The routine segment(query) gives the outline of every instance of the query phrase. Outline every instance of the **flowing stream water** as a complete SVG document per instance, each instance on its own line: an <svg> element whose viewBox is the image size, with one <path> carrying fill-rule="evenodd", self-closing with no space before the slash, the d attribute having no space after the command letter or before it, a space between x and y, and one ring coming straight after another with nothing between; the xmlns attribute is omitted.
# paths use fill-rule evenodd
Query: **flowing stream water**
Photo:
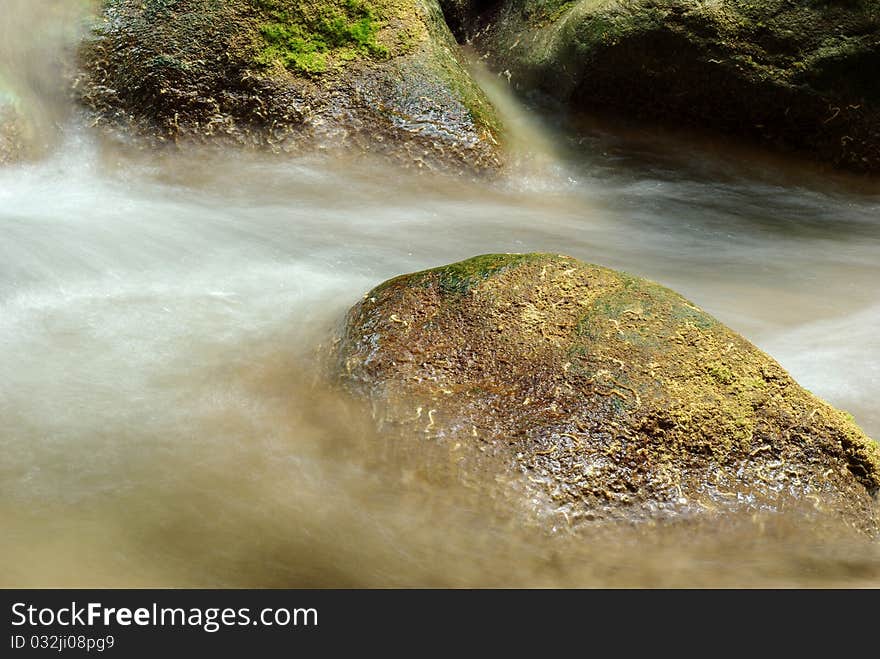
<svg viewBox="0 0 880 659"><path fill-rule="evenodd" d="M391 446L353 406L315 383L314 351L366 290L390 276L489 252L555 251L650 278L679 291L775 357L807 388L851 413L869 434L880 437L880 187L737 149L644 129L585 121L559 128L509 97L503 80L481 73L513 133L514 161L503 180L474 182L392 170L380 163L193 151L147 152L102 141L71 118L51 92L50 61L71 35L72 13L57 10L63 3L10 2L16 11L0 18L0 73L27 117L38 156L0 172L0 586L813 585L880 584L880 550L872 543L803 543L795 520L758 539L747 524L718 538L709 529L703 542L662 530L647 538L629 531L593 544L523 524L491 502L489 488L466 487L434 463L431 446ZM44 48L27 50L20 32L23 24L44 26Z"/></svg>

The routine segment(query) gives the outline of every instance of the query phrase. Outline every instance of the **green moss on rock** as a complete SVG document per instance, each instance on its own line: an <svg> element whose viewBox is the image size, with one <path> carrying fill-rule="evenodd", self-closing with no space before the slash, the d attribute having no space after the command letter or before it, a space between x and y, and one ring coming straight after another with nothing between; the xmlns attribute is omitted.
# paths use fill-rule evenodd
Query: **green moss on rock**
<svg viewBox="0 0 880 659"><path fill-rule="evenodd" d="M333 63L339 64L363 57L384 60L391 56L391 50L377 39L380 29L386 25L370 2L358 0L329 0L313 5L285 2L278 0L255 0L256 5L268 13L270 21L259 25L259 31L266 44L255 57L258 63L267 65L279 62L295 71L307 73L323 72ZM385 7L380 4L380 11Z"/></svg>
<svg viewBox="0 0 880 659"><path fill-rule="evenodd" d="M531 254L507 254L499 253L478 256L467 260L409 275L403 275L399 278L393 279L379 286L373 293L389 286L396 285L401 280L405 280L410 284L421 279L427 285L435 281L439 284L440 290L445 294L452 295L457 294L461 295L470 291L473 287L508 268L513 267L530 259L541 258L541 255Z"/></svg>

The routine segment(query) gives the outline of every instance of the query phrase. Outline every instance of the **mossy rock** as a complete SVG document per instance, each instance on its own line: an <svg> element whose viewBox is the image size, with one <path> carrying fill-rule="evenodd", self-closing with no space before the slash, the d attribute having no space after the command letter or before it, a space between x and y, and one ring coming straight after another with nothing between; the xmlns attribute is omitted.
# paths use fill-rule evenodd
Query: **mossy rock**
<svg viewBox="0 0 880 659"><path fill-rule="evenodd" d="M605 112L620 116L715 130L854 171L880 173L880 91L875 72L880 61L880 0L713 0L706 2L678 0L506 0L489 6L478 0L445 0L444 8L459 27L458 36L472 35L474 43L498 72L506 71L513 86L524 91L542 91L578 111Z"/></svg>
<svg viewBox="0 0 880 659"><path fill-rule="evenodd" d="M338 351L338 375L349 389L369 399L385 427L455 446L466 444L490 455L526 488L542 514L561 515L573 525L592 520L651 520L716 514L739 510L810 509L873 536L878 531L874 497L880 485L880 449L848 417L799 386L774 360L680 295L653 282L562 256L543 254L493 254L393 279L372 290L349 313Z"/></svg>
<svg viewBox="0 0 880 659"><path fill-rule="evenodd" d="M228 142L283 151L327 150L382 153L409 165L465 172L492 171L499 166L500 129L490 103L468 73L435 0L147 0L105 0L101 19L81 50L83 73L76 87L80 99L106 126L167 142L191 141Z"/></svg>

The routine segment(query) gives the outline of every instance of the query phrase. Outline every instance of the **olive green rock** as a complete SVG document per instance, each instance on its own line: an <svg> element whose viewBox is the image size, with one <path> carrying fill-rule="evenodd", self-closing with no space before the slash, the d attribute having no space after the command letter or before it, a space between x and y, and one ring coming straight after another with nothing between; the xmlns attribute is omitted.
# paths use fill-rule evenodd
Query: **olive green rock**
<svg viewBox="0 0 880 659"><path fill-rule="evenodd" d="M493 109L467 71L435 0L226 0L106 0L101 19L81 50L83 72L76 86L79 98L105 126L163 141L229 142L281 151L376 152L413 166L468 172L493 170L499 166L499 129Z"/></svg>
<svg viewBox="0 0 880 659"><path fill-rule="evenodd" d="M880 63L880 0L574 0L503 0L498 4L476 0L445 0L444 8L460 38L470 38L496 71L504 73L515 87L524 91L541 91L577 110L608 112L617 116L664 121L679 128L690 126L720 131L847 169L866 172L880 172L880 85L875 74Z"/></svg>
<svg viewBox="0 0 880 659"><path fill-rule="evenodd" d="M849 417L799 386L774 360L680 295L653 282L562 256L543 254L505 255L495 254L393 279L372 290L350 311L338 348L337 370L346 387L371 401L378 419L412 437L428 437L452 447L472 446L495 459L524 489L540 515L563 516L572 526L590 521L640 521L712 515L731 512L805 510L873 535L878 531L874 497L880 485L880 449Z"/></svg>

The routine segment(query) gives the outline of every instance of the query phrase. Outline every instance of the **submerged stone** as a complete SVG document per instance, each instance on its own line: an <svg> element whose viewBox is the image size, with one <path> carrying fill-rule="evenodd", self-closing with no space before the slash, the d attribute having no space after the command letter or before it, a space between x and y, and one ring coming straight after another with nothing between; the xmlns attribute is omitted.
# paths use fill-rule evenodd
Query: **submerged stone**
<svg viewBox="0 0 880 659"><path fill-rule="evenodd" d="M540 503L539 511L558 514L574 525L590 520L646 520L706 515L731 511L807 509L872 535L878 532L874 496L880 486L880 449L849 417L799 386L773 359L689 301L659 284L566 257L546 254L494 254L392 279L369 292L349 313L339 348L338 371L347 387L372 401L377 416L406 432L455 446L466 444L489 454Z"/></svg>
<svg viewBox="0 0 880 659"><path fill-rule="evenodd" d="M499 165L498 146L499 128L492 107L468 73L435 0L326 0L316 3L293 0L233 0L209 3L198 0L105 0L101 22L80 52L84 71L76 87L80 99L102 123L163 141L191 140L228 142L287 151L327 150L382 153L407 165L473 172L492 170Z"/></svg>

